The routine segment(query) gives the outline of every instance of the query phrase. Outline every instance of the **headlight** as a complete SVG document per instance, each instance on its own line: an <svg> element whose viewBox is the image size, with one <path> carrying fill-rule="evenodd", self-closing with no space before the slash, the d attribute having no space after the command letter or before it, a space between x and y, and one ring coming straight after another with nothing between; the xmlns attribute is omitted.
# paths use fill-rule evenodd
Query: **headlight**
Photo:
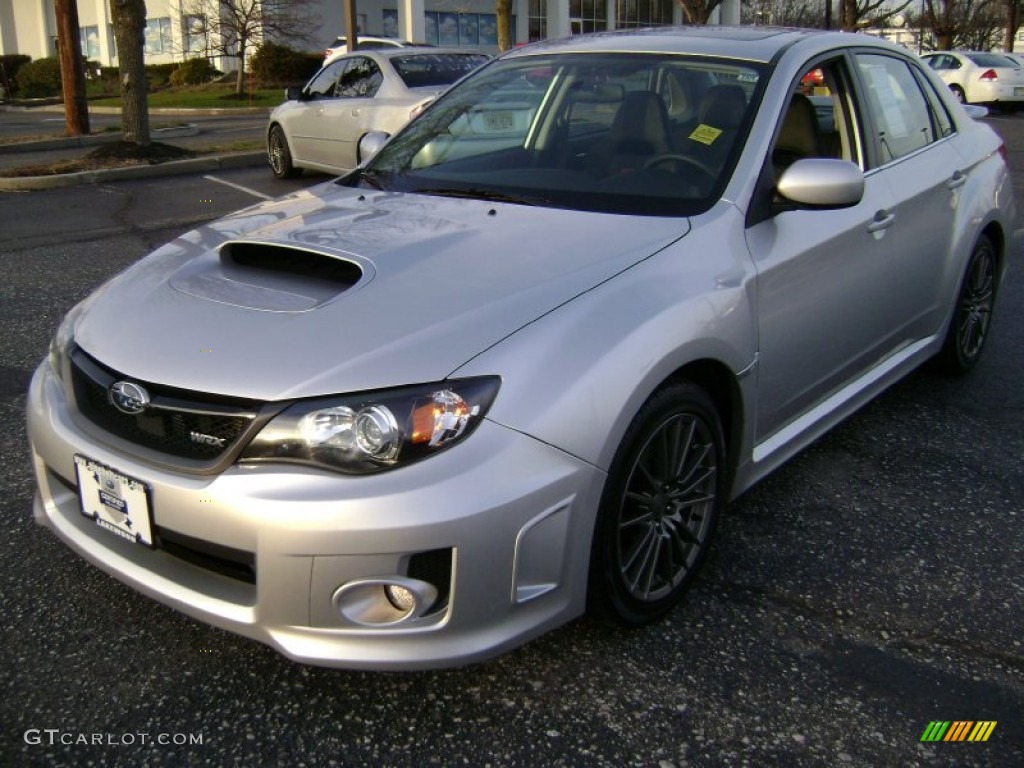
<svg viewBox="0 0 1024 768"><path fill-rule="evenodd" d="M496 376L420 385L385 391L305 401L292 405L268 423L241 454L240 462L283 461L304 463L352 474L364 474L386 470L429 456L466 438L478 425L493 401L501 381Z"/></svg>
<svg viewBox="0 0 1024 768"><path fill-rule="evenodd" d="M51 340L49 345L48 360L50 367L59 380L63 381L69 351L73 340L75 327L78 320L91 300L86 299L73 307L64 317Z"/></svg>

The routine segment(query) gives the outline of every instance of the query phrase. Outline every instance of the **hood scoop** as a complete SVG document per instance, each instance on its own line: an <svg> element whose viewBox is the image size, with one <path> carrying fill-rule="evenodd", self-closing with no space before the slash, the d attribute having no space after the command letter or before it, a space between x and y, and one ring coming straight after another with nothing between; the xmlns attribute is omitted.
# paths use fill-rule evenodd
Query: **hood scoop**
<svg viewBox="0 0 1024 768"><path fill-rule="evenodd" d="M351 254L326 250L313 250L276 243L248 241L227 241L216 250L186 264L171 278L170 285L176 291L197 298L249 309L274 312L305 312L329 303L339 296L364 285L372 276L372 266L364 260Z"/></svg>

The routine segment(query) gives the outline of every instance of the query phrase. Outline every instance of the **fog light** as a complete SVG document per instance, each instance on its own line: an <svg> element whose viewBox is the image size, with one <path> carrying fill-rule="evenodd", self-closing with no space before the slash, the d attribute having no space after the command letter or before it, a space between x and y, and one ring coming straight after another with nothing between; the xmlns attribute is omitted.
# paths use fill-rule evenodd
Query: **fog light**
<svg viewBox="0 0 1024 768"><path fill-rule="evenodd" d="M415 595L407 589L399 585L390 584L384 587L385 594L393 606L400 611L407 612L413 610L416 604Z"/></svg>
<svg viewBox="0 0 1024 768"><path fill-rule="evenodd" d="M436 602L438 593L435 586L427 582L402 576L396 576L362 579L347 583L337 588L332 596L332 604L342 619L359 625L373 627L396 626L415 620L427 613Z"/></svg>

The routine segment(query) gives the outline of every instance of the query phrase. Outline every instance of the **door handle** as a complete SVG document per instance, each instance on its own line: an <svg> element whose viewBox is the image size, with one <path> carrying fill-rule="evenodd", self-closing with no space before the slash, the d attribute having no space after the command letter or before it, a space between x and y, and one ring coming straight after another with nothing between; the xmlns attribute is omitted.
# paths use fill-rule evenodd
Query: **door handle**
<svg viewBox="0 0 1024 768"><path fill-rule="evenodd" d="M947 185L950 190L954 190L960 188L966 183L967 175L957 169L954 173Z"/></svg>
<svg viewBox="0 0 1024 768"><path fill-rule="evenodd" d="M351 115L354 117L358 117L360 114L360 109L354 107L351 111Z"/></svg>
<svg viewBox="0 0 1024 768"><path fill-rule="evenodd" d="M896 218L894 213L884 210L879 210L875 215L872 221L868 226L868 231L873 234L883 231L892 225Z"/></svg>

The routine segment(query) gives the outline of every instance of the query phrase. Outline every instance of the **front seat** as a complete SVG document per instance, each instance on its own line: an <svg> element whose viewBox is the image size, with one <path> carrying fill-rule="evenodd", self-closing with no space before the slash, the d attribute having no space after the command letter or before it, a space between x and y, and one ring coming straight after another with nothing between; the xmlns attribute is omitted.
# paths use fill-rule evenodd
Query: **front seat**
<svg viewBox="0 0 1024 768"><path fill-rule="evenodd" d="M666 108L660 96L652 91L644 90L629 92L622 101L611 126L608 138L610 159L609 174L627 173L639 170L650 158L673 152L670 125Z"/></svg>
<svg viewBox="0 0 1024 768"><path fill-rule="evenodd" d="M716 85L707 89L702 96L698 107L697 125L689 128L686 135L685 152L711 171L718 172L735 141L739 127L745 116L747 104L746 95L742 87L735 85Z"/></svg>
<svg viewBox="0 0 1024 768"><path fill-rule="evenodd" d="M776 179L796 160L822 156L821 145L817 116L812 102L803 94L794 93L784 118L778 138L772 154L772 159Z"/></svg>

